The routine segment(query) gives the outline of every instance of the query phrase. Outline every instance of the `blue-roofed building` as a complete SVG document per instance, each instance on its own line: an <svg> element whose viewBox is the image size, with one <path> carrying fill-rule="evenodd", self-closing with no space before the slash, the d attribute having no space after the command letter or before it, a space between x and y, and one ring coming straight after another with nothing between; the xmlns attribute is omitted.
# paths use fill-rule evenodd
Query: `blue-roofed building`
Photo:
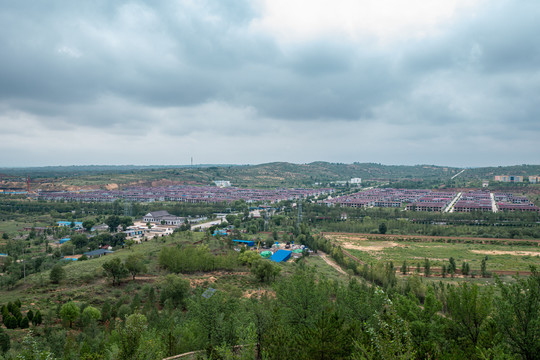
<svg viewBox="0 0 540 360"><path fill-rule="evenodd" d="M69 238L64 238L59 240L59 244L62 244L67 243L65 242L72 240Z"/></svg>
<svg viewBox="0 0 540 360"><path fill-rule="evenodd" d="M9 254L1 253L0 252L0 257L7 257L8 255Z"/></svg>
<svg viewBox="0 0 540 360"><path fill-rule="evenodd" d="M62 227L71 227L72 222L70 221L57 221L57 226ZM83 222L73 222L75 230L76 229L81 229L83 228L82 223Z"/></svg>
<svg viewBox="0 0 540 360"><path fill-rule="evenodd" d="M244 240L234 240L232 241L238 244L242 244L248 246L254 246L255 244L255 242L254 241Z"/></svg>
<svg viewBox="0 0 540 360"><path fill-rule="evenodd" d="M276 262L284 262L288 260L291 257L292 251L284 250L277 250L270 258L270 260Z"/></svg>

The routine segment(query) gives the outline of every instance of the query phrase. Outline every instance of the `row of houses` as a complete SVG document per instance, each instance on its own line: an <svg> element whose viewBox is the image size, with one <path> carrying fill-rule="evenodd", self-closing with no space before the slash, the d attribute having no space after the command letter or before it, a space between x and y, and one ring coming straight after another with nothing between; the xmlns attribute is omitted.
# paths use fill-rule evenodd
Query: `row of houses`
<svg viewBox="0 0 540 360"><path fill-rule="evenodd" d="M495 177L494 175L494 180L499 182L520 183L524 181L524 176L514 175L496 175ZM537 176L528 176L528 179L529 183L540 183L540 176L535 175Z"/></svg>
<svg viewBox="0 0 540 360"><path fill-rule="evenodd" d="M39 199L58 201L108 202L110 202L120 199L137 202L172 201L191 203L207 203L230 202L238 200L244 200L249 203L259 201L273 203L285 200L293 200L305 198L311 196L318 196L334 192L334 189L306 189L302 188L294 189L274 189L270 190L260 189L244 189L233 187L195 186L189 186L150 187L131 187L124 190L106 190L71 192L67 191L47 192L39 192Z"/></svg>

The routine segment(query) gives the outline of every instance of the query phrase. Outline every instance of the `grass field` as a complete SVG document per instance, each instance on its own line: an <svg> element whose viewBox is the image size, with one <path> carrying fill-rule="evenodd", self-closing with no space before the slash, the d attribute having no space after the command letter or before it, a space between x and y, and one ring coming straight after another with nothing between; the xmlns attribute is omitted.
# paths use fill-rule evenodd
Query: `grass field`
<svg viewBox="0 0 540 360"><path fill-rule="evenodd" d="M418 262L423 264L425 258L429 259L432 267L440 267L444 264L448 265L448 259L453 256L459 268L464 261L469 263L472 270L479 270L482 259L487 256L488 271L528 271L530 265L540 266L540 248L536 246L478 244L446 243L381 240L368 240L364 237L351 235L344 236L326 235L363 262L374 263L380 261L393 261L398 268L405 261L411 266L415 267Z"/></svg>

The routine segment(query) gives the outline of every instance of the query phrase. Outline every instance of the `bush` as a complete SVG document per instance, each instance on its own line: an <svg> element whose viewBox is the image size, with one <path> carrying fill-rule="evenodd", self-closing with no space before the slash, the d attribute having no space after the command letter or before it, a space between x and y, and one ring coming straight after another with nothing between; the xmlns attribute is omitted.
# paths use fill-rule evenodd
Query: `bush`
<svg viewBox="0 0 540 360"><path fill-rule="evenodd" d="M49 278L52 283L57 284L61 282L65 277L65 271L63 267L59 264L55 264L52 269L51 269Z"/></svg>
<svg viewBox="0 0 540 360"><path fill-rule="evenodd" d="M185 304L185 300L188 294L190 289L190 285L189 281L179 276L173 275L171 274L166 276L160 287L161 290L160 301L163 305L166 300L170 300L175 307Z"/></svg>

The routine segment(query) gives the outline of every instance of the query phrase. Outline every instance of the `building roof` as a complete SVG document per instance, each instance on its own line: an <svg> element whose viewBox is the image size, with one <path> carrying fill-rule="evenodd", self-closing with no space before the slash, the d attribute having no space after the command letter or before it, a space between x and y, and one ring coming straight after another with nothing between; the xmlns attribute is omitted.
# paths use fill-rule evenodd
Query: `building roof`
<svg viewBox="0 0 540 360"><path fill-rule="evenodd" d="M94 250L89 252L85 252L84 255L89 256L98 256L110 253L113 253L113 251L102 249L97 249L99 250Z"/></svg>
<svg viewBox="0 0 540 360"><path fill-rule="evenodd" d="M157 211L151 212L145 215L146 216L150 216L156 218L167 216L171 216L172 215L167 212L169 211L163 210L159 210L161 211Z"/></svg>
<svg viewBox="0 0 540 360"><path fill-rule="evenodd" d="M290 257L292 253L292 251L284 250L277 250L270 258L270 260L276 262L282 262L287 261Z"/></svg>

